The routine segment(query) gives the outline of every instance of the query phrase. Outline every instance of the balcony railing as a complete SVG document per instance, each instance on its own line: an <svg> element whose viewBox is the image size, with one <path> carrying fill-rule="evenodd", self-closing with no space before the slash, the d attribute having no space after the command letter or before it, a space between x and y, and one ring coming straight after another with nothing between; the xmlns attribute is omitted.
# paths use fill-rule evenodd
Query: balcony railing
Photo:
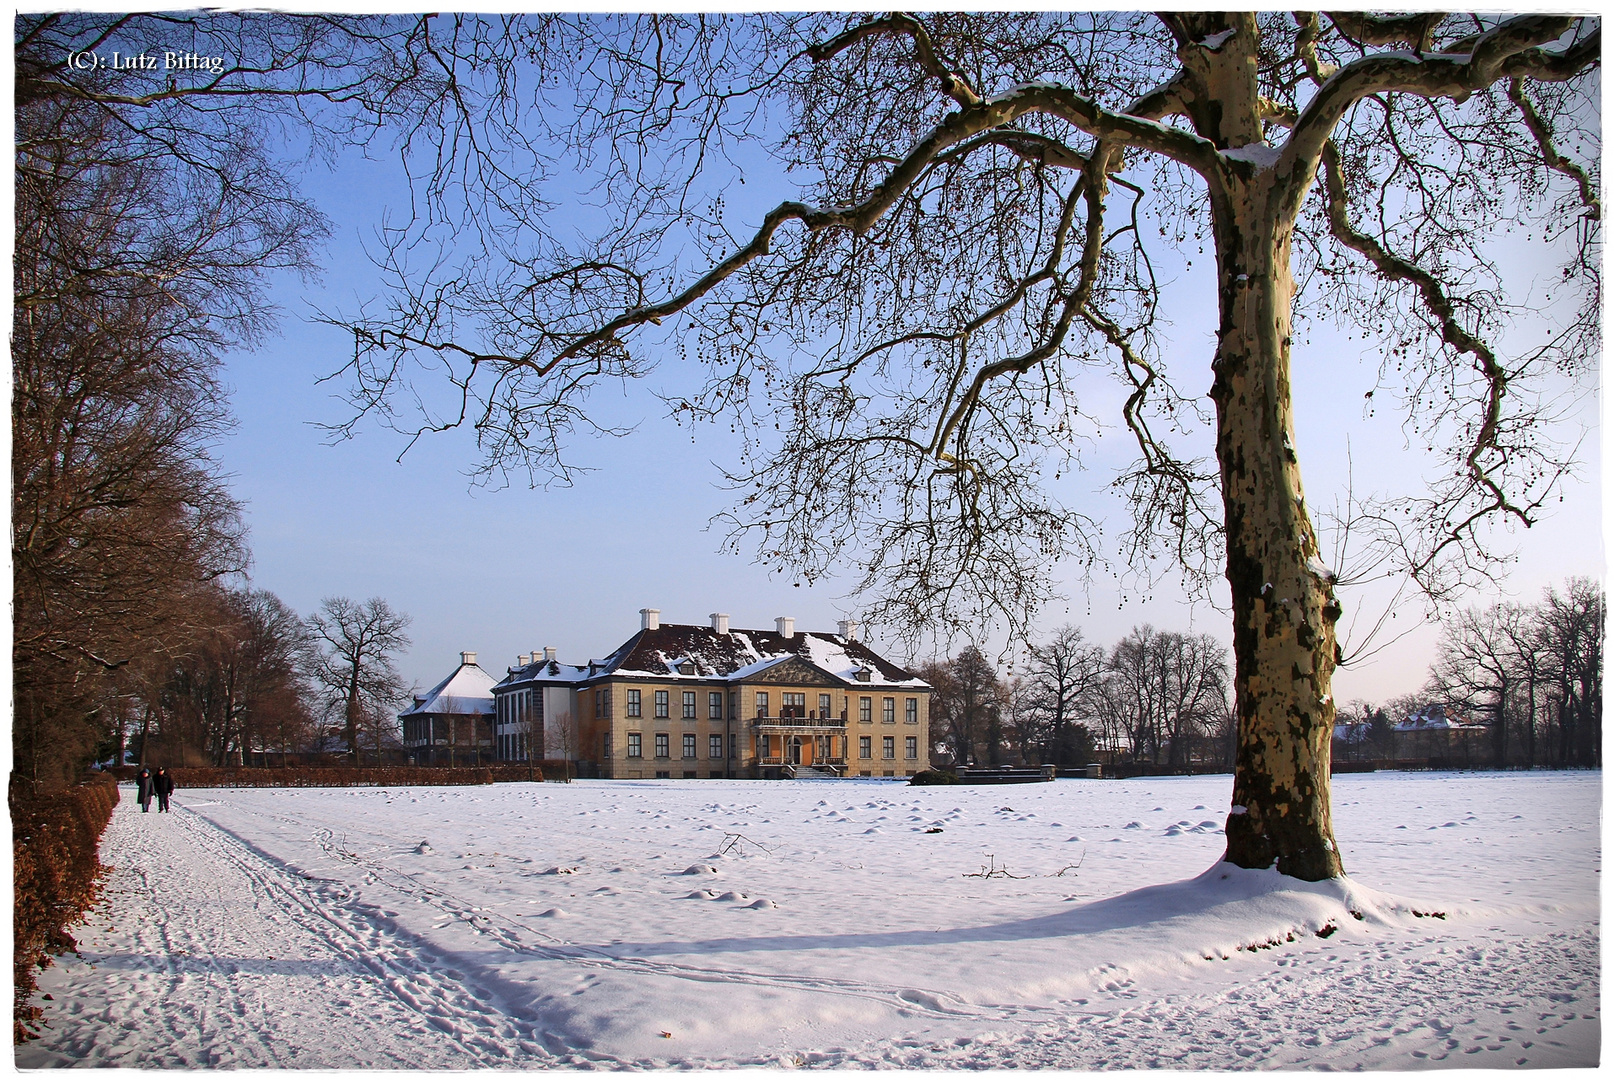
<svg viewBox="0 0 1614 1080"><path fill-rule="evenodd" d="M750 722L753 728L775 727L834 729L844 729L846 725L845 717L819 717L815 713L797 714L783 709L780 716L756 716Z"/></svg>
<svg viewBox="0 0 1614 1080"><path fill-rule="evenodd" d="M757 765L765 766L799 765L817 768L844 768L847 764L847 759L839 755L815 759L809 762L800 760L794 761L788 760L784 755L775 754L759 756L756 760Z"/></svg>

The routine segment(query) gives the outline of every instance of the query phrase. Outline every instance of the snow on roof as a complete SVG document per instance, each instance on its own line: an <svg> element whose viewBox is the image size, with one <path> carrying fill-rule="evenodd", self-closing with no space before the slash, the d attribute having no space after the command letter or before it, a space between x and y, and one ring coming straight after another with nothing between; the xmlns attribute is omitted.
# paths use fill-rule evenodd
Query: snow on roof
<svg viewBox="0 0 1614 1080"><path fill-rule="evenodd" d="M1443 707L1435 706L1421 712L1414 714L1395 724L1395 731L1402 732L1441 730L1475 730L1489 726L1483 722L1470 721L1458 716L1447 713Z"/></svg>
<svg viewBox="0 0 1614 1080"><path fill-rule="evenodd" d="M799 631L788 637L774 631L735 629L724 635L706 625L662 624L653 630L641 630L606 660L591 662L582 678L605 675L636 676L659 679L744 679L794 657L848 685L927 688L925 681L879 656L861 642L832 634ZM868 682L856 678L860 668L869 670Z"/></svg>
<svg viewBox="0 0 1614 1080"><path fill-rule="evenodd" d="M519 685L537 683L546 683L569 685L587 678L589 674L588 667L561 663L544 659L540 656L527 664L509 668L506 677L496 684L498 689L503 690Z"/></svg>
<svg viewBox="0 0 1614 1080"><path fill-rule="evenodd" d="M496 681L475 662L461 664L455 671L425 694L418 698L411 708L400 714L400 718L415 715L438 714L491 714L494 710L492 689Z"/></svg>

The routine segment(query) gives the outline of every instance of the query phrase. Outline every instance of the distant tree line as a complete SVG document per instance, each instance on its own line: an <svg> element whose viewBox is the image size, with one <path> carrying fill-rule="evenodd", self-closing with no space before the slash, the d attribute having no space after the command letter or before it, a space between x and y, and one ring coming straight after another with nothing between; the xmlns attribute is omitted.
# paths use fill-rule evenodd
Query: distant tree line
<svg viewBox="0 0 1614 1080"><path fill-rule="evenodd" d="M1335 743L1350 757L1396 756L1396 726L1411 717L1436 715L1483 728L1477 741L1461 748L1469 762L1500 767L1601 767L1602 676L1606 597L1600 583L1574 576L1560 588L1548 588L1537 603L1502 602L1458 612L1445 623L1436 658L1425 686L1418 692L1375 705L1357 700L1340 712L1343 739Z"/></svg>
<svg viewBox="0 0 1614 1080"><path fill-rule="evenodd" d="M1024 764L1084 765L1094 761L1168 767L1231 767L1234 738L1227 649L1210 635L1177 633L1142 624L1108 649L1087 641L1079 628L1065 625L1028 653L1021 671L1001 671L973 644L951 658L918 666L918 673L932 685L931 732L937 759L961 766ZM1338 709L1334 756L1357 761L1420 757L1479 767L1600 767L1605 593L1597 582L1576 576L1532 604L1498 603L1457 612L1445 622L1435 661L1423 689L1376 703L1358 700Z"/></svg>
<svg viewBox="0 0 1614 1080"><path fill-rule="evenodd" d="M42 791L63 785L122 732L157 733L209 758L309 743L309 728L336 695L343 700L342 732L352 754L361 722L371 724L386 688L310 659L304 626L275 596L243 586L249 559L244 524L212 449L232 424L219 361L226 350L258 344L274 326L267 282L282 270L309 274L329 223L298 191L296 157L325 156L344 143L366 142L406 117L411 131L445 81L400 58L423 46L426 20L220 13L139 16L110 13L35 13L16 19L12 454L14 775ZM241 58L242 67L187 83L162 72L113 72L69 63L75 53L151 39L203 54Z"/></svg>
<svg viewBox="0 0 1614 1080"><path fill-rule="evenodd" d="M386 764L396 757L399 744L396 710L410 695L393 664L395 654L410 643L403 631L410 620L378 597L359 603L345 597L326 598L308 618L300 618L271 591L219 588L212 599L219 607L184 649L145 670L145 681L129 687L96 749L99 760L118 759L130 751L140 760L192 765L282 765L317 757L340 757L350 764Z"/></svg>
<svg viewBox="0 0 1614 1080"><path fill-rule="evenodd" d="M978 647L970 646L953 658L920 666L919 673L932 685L931 728L938 755L957 765L1046 764L1077 767L1098 760L1176 767L1195 765L1230 766L1233 741L1228 649L1209 635L1160 631L1145 623L1108 649L1086 641L1081 630L1067 625L1042 644L1031 649L1023 672L1000 674Z"/></svg>

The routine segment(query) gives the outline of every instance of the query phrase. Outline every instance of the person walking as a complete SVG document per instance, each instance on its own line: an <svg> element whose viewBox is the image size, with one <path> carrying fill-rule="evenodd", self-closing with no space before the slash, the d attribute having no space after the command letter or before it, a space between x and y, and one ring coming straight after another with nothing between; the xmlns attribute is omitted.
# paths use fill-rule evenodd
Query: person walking
<svg viewBox="0 0 1614 1080"><path fill-rule="evenodd" d="M156 794L159 805L159 812L169 812L169 800L175 786L172 774L168 773L163 767L159 766L152 778L152 790Z"/></svg>
<svg viewBox="0 0 1614 1080"><path fill-rule="evenodd" d="M137 791L137 796L143 813L148 812L153 792L153 779L152 774L148 768L142 767L136 777Z"/></svg>

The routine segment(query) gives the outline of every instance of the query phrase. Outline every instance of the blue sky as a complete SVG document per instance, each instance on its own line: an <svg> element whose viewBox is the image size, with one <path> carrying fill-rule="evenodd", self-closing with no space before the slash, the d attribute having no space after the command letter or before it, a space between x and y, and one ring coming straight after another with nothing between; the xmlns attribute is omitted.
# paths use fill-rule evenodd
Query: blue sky
<svg viewBox="0 0 1614 1080"><path fill-rule="evenodd" d="M400 662L405 678L427 687L452 670L461 649L477 651L482 665L499 675L519 654L553 645L568 663L602 657L638 628L638 609L657 606L664 621L703 622L713 610L729 613L736 627L772 627L775 616L792 615L801 629L828 630L857 608L849 574L811 586L768 575L742 557L717 553L723 536L706 525L726 504L714 463L734 460L728 429L681 429L667 421L651 391L688 373L673 360L646 384L596 392L590 403L604 416L637 429L626 439L576 442L573 459L594 469L570 489L477 488L466 475L478 456L467 432L425 438L400 461L402 437L368 424L354 440L330 446L317 424L346 419L336 386L315 383L344 362L351 344L339 330L311 321L313 310L350 310L378 289L362 246L386 209L406 198L395 163L346 156L335 171L310 170L305 188L336 224L320 283L277 282L283 332L255 352L232 355L225 370L239 426L217 453L246 507L254 556L253 580L306 615L327 595L380 596L413 617L413 646ZM1409 452L1392 409L1364 419L1361 402L1374 377L1360 343L1320 328L1296 352L1297 437L1310 505L1325 506L1346 488L1347 446L1359 487L1417 475L1429 465ZM1587 466L1540 527L1500 538L1521 553L1504 595L1527 600L1571 574L1602 576L1600 473L1596 402L1587 400L1575 419L1590 430L1581 455ZM1046 631L1070 621L1107 646L1140 622L1229 638L1226 614L1211 605L1190 606L1168 577L1146 598L1100 578L1087 593L1075 582L1041 620ZM1168 304L1173 345L1167 359L1185 390L1202 394L1208 386L1214 315L1202 268L1180 270ZM1372 660L1336 675L1336 700L1378 700L1417 689L1432 657L1438 630L1424 626ZM1070 476L1062 486L1068 501L1122 528L1102 470ZM1381 593L1343 596L1348 612L1377 609L1388 601ZM753 180L746 193L759 205L794 193ZM1116 434L1095 446L1095 462L1117 458L1125 448ZM1398 610L1397 625L1420 620L1422 608L1412 600ZM1471 598L1479 604L1499 597L1487 590Z"/></svg>

